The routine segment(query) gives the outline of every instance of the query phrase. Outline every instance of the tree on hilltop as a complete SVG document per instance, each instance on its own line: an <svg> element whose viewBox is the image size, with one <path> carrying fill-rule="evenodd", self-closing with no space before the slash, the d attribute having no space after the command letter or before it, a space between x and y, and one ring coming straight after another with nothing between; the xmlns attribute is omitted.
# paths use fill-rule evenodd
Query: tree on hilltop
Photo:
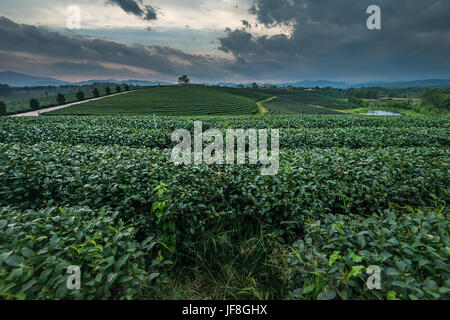
<svg viewBox="0 0 450 320"><path fill-rule="evenodd" d="M178 80L179 84L182 85L189 85L190 81L190 80L187 75L184 75L178 78Z"/></svg>

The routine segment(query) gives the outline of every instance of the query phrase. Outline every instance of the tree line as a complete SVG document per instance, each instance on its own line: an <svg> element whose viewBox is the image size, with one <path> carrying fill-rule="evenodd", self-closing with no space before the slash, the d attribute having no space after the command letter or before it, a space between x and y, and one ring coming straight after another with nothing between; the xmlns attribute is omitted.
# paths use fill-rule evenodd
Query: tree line
<svg viewBox="0 0 450 320"><path fill-rule="evenodd" d="M51 105L41 106L39 100L35 98L29 99L29 105L31 110L38 110L47 107L51 107L55 105ZM58 93L56 96L56 105L61 105L69 102L64 94ZM123 91L130 91L130 87L128 84L124 84L122 89L122 85L117 85L115 88L115 93L119 93ZM75 94L76 101L82 101L86 99L85 92L80 89ZM7 110L6 103L0 100L0 116L7 116ZM4 95L6 96L11 88L7 85L0 85L0 95ZM101 96L101 94L98 88L94 88L92 92L92 97L97 98ZM105 96L112 94L112 89L108 86L104 88Z"/></svg>

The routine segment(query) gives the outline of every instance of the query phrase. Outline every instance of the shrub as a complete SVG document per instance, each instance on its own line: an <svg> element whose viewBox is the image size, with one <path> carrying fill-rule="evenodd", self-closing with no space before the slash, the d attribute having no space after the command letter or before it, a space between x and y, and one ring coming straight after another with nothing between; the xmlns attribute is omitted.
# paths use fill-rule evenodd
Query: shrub
<svg viewBox="0 0 450 320"><path fill-rule="evenodd" d="M108 85L105 89L106 94L109 95L111 94L111 90L109 86Z"/></svg>
<svg viewBox="0 0 450 320"><path fill-rule="evenodd" d="M364 101L360 98L358 98L353 96L348 99L349 103L353 104L357 106L363 107L364 105Z"/></svg>
<svg viewBox="0 0 450 320"><path fill-rule="evenodd" d="M304 235L291 248L286 262L288 266L283 280L288 283L291 298L314 299L448 299L450 291L450 275L448 267L448 257L450 253L450 239L448 232L450 225L448 213L444 207L433 211L416 210L409 208L386 210L384 215L373 214L369 216L324 214L319 218L306 220L304 226ZM366 269L370 266L379 266L381 273L381 290L370 290L365 283L369 276Z"/></svg>
<svg viewBox="0 0 450 320"><path fill-rule="evenodd" d="M0 116L6 116L7 114L6 108L6 104L2 101L0 101Z"/></svg>
<svg viewBox="0 0 450 320"><path fill-rule="evenodd" d="M153 288L152 281L158 274L150 273L152 262L153 248L156 243L151 237L139 242L135 241L136 229L118 218L118 213L105 208L95 211L84 208L49 208L38 211L31 210L21 211L11 208L2 208L0 218L0 299L131 299L146 290ZM81 270L81 290L69 290L66 285L71 274L66 273L69 266L78 266Z"/></svg>
<svg viewBox="0 0 450 320"><path fill-rule="evenodd" d="M31 99L30 102L30 108L33 110L38 110L40 105L38 100L34 99Z"/></svg>
<svg viewBox="0 0 450 320"><path fill-rule="evenodd" d="M76 95L77 100L81 101L85 99L85 97L84 92L82 92L81 90L77 92Z"/></svg>
<svg viewBox="0 0 450 320"><path fill-rule="evenodd" d="M116 92L119 93L122 91L121 86L117 85L116 88Z"/></svg>
<svg viewBox="0 0 450 320"><path fill-rule="evenodd" d="M124 89L125 87L125 91L130 91L130 86L127 84L125 84Z"/></svg>
<svg viewBox="0 0 450 320"><path fill-rule="evenodd" d="M65 104L66 100L65 96L63 94L59 93L58 93L57 97L57 101L59 105Z"/></svg>
<svg viewBox="0 0 450 320"><path fill-rule="evenodd" d="M96 87L93 91L93 95L96 99L97 98L100 96L100 93L98 89Z"/></svg>

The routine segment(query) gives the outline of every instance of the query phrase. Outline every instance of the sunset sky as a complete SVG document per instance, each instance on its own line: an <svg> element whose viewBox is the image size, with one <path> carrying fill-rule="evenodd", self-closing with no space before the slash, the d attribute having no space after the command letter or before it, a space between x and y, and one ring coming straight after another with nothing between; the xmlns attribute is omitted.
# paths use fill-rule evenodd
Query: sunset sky
<svg viewBox="0 0 450 320"><path fill-rule="evenodd" d="M0 71L12 71L73 81L110 78L173 81L181 74L188 74L194 82L287 82L322 79L355 82L373 80L383 81L450 78L450 1L446 0L369 0L216 0L212 1L200 0L181 1L177 0L32 0L0 1ZM380 6L382 14L382 30L367 30L367 7L372 4ZM66 30L68 16L67 7L77 5L81 10L81 30Z"/></svg>

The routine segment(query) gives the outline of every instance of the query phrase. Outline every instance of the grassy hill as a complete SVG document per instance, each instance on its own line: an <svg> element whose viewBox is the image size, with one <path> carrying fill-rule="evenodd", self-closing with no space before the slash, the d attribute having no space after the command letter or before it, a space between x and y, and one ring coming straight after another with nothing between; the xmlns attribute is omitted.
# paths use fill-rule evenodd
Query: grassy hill
<svg viewBox="0 0 450 320"><path fill-rule="evenodd" d="M338 114L340 110L345 110L351 108L347 103L341 103L337 101L338 100L320 93L322 92L317 90L311 91L306 90L303 88L273 88L269 89L247 88L221 88L221 90L252 99L256 101L269 100L262 103L264 107L268 109L270 114Z"/></svg>
<svg viewBox="0 0 450 320"><path fill-rule="evenodd" d="M168 86L166 87L156 87L144 89L129 93L96 101L93 101L48 113L48 115L97 115L120 114L146 114L169 115L231 115L252 114L257 113L257 107L255 102L251 99L226 92L217 88L198 86L178 87L180 86Z"/></svg>

